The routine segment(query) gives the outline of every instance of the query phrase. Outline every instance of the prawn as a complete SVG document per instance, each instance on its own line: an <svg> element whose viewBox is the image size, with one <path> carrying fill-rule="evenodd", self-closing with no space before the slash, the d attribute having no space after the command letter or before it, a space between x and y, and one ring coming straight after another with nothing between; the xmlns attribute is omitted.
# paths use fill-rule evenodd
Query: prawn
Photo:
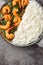
<svg viewBox="0 0 43 65"><path fill-rule="evenodd" d="M20 24L21 20L22 19L18 16L14 18L13 23L14 21L14 26L18 26Z"/></svg>
<svg viewBox="0 0 43 65"><path fill-rule="evenodd" d="M17 5L16 4L16 0L13 0L12 3L13 6Z"/></svg>
<svg viewBox="0 0 43 65"><path fill-rule="evenodd" d="M9 21L11 21L12 17L10 14L6 14L2 17L6 20Z"/></svg>
<svg viewBox="0 0 43 65"><path fill-rule="evenodd" d="M14 6L18 3L21 9L21 3L20 2L22 1L18 0L13 0L12 3L13 7Z"/></svg>
<svg viewBox="0 0 43 65"><path fill-rule="evenodd" d="M9 28L10 26L10 22L6 22L8 23L5 25L1 25L0 23L0 28L5 30Z"/></svg>
<svg viewBox="0 0 43 65"><path fill-rule="evenodd" d="M29 2L27 1L29 0L21 0L22 6L24 9L24 6L27 6Z"/></svg>
<svg viewBox="0 0 43 65"><path fill-rule="evenodd" d="M18 16L17 11L18 13L18 8L15 9L14 8L12 12L14 16Z"/></svg>
<svg viewBox="0 0 43 65"><path fill-rule="evenodd" d="M10 12L10 8L7 4L7 6L4 6L2 9L2 13L5 14Z"/></svg>
<svg viewBox="0 0 43 65"><path fill-rule="evenodd" d="M14 34L10 33L12 34L9 34L10 30L14 29L13 28L12 26L11 28L7 29L5 33L7 34L5 35L7 39L11 39L10 40L14 38Z"/></svg>

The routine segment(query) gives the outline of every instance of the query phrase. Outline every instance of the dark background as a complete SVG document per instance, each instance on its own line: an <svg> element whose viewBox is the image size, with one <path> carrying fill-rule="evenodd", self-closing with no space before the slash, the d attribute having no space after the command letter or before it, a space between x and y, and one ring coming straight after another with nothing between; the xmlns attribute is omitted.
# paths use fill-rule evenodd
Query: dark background
<svg viewBox="0 0 43 65"><path fill-rule="evenodd" d="M0 65L43 65L43 48L40 47L36 45L33 45L29 47L22 48L13 46L14 45L9 44L3 39L2 38L0 35ZM36 0L39 2L43 5L43 0ZM2 1L1 3L2 0L1 0L0 1L0 6L2 5ZM39 43L43 43L43 41L41 42ZM3 0L4 1L6 0Z"/></svg>

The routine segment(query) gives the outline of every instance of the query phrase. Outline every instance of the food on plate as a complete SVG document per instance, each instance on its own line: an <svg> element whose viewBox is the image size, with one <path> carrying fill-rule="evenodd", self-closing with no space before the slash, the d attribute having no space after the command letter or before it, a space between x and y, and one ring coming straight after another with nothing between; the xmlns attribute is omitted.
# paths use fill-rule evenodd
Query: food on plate
<svg viewBox="0 0 43 65"><path fill-rule="evenodd" d="M13 0L12 3L13 7L14 6L18 3L20 6L20 0Z"/></svg>
<svg viewBox="0 0 43 65"><path fill-rule="evenodd" d="M10 22L7 22L6 25L1 25L0 23L0 29L6 30L7 29L10 27Z"/></svg>
<svg viewBox="0 0 43 65"><path fill-rule="evenodd" d="M8 28L5 32L6 36L6 38L11 39L15 38L14 37L14 34L13 33L9 34L10 30L14 29L12 28L14 27L12 27Z"/></svg>
<svg viewBox="0 0 43 65"><path fill-rule="evenodd" d="M18 9L16 8L17 9L14 8L12 12L14 16L18 16L18 15L17 12L18 14Z"/></svg>
<svg viewBox="0 0 43 65"><path fill-rule="evenodd" d="M20 8L22 7L23 8L28 5L29 1L30 0L13 0L12 3L13 7L14 6L18 3Z"/></svg>
<svg viewBox="0 0 43 65"><path fill-rule="evenodd" d="M15 23L20 23L21 22L21 18L18 16L16 16L13 21Z"/></svg>
<svg viewBox="0 0 43 65"><path fill-rule="evenodd" d="M43 9L41 5L37 2L34 0L30 0L28 6L26 7L24 15L22 16L22 20L19 26L18 27L17 31L14 33L15 37L12 42L13 45L21 46L25 46L29 44L30 43L31 45L31 42L36 41L41 34L43 30Z"/></svg>
<svg viewBox="0 0 43 65"><path fill-rule="evenodd" d="M2 17L7 21L11 21L12 17L10 14L6 14Z"/></svg>
<svg viewBox="0 0 43 65"><path fill-rule="evenodd" d="M22 6L24 9L24 5L25 6L29 4L29 1L27 0L21 0Z"/></svg>
<svg viewBox="0 0 43 65"><path fill-rule="evenodd" d="M0 15L2 16L0 17L2 20L0 22L0 29L4 30L5 34L4 32L4 35L8 40L12 42L13 45L24 46L25 46L31 43L32 42L37 40L42 33L43 31L43 8L37 1L33 0L12 0L12 1L7 3L7 4L2 7L2 11Z"/></svg>
<svg viewBox="0 0 43 65"><path fill-rule="evenodd" d="M22 19L22 17L26 7L28 4L27 2L24 8L23 7L21 8L21 5L22 3L21 2L22 0L13 0L9 2L4 4L4 6L1 8L1 14L0 14L0 29L3 30L4 33L4 36L10 41L16 36L14 34L16 29L17 30L18 26L20 25ZM25 0L24 1L25 1ZM27 1L27 0L26 1Z"/></svg>
<svg viewBox="0 0 43 65"><path fill-rule="evenodd" d="M5 14L10 12L10 8L7 4L7 6L4 6L2 9L2 13Z"/></svg>

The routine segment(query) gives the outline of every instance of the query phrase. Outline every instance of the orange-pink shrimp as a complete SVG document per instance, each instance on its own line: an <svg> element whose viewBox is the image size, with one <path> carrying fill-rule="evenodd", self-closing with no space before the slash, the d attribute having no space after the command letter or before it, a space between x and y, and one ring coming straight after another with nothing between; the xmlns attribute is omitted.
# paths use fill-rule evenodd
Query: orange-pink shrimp
<svg viewBox="0 0 43 65"><path fill-rule="evenodd" d="M14 16L18 16L17 11L18 13L18 9L16 8L15 10L14 8L12 12Z"/></svg>
<svg viewBox="0 0 43 65"><path fill-rule="evenodd" d="M29 2L28 0L21 0L22 6L24 9L24 6L27 6Z"/></svg>
<svg viewBox="0 0 43 65"><path fill-rule="evenodd" d="M5 35L7 39L11 40L12 39L14 38L14 34L10 33L12 34L9 34L10 30L14 29L13 28L12 26L11 28L7 29L5 33L7 34Z"/></svg>
<svg viewBox="0 0 43 65"><path fill-rule="evenodd" d="M16 4L16 0L13 0L12 3L13 6L17 5Z"/></svg>
<svg viewBox="0 0 43 65"><path fill-rule="evenodd" d="M21 20L22 19L18 16L14 18L13 23L14 21L14 26L18 26L20 24Z"/></svg>
<svg viewBox="0 0 43 65"><path fill-rule="evenodd" d="M2 13L5 14L10 12L10 8L7 4L7 6L4 6L2 9Z"/></svg>
<svg viewBox="0 0 43 65"><path fill-rule="evenodd" d="M6 30L7 29L10 27L10 22L6 22L8 23L5 25L1 25L0 23L0 29Z"/></svg>
<svg viewBox="0 0 43 65"><path fill-rule="evenodd" d="M2 17L7 21L11 21L12 17L10 14L6 14Z"/></svg>
<svg viewBox="0 0 43 65"><path fill-rule="evenodd" d="M21 8L21 0L13 0L12 3L13 7L14 6L18 3L20 8Z"/></svg>

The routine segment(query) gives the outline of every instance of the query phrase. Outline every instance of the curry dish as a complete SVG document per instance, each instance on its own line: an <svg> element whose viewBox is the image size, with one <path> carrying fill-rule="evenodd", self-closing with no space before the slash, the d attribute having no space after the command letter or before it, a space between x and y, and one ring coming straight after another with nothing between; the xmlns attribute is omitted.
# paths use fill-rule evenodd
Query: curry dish
<svg viewBox="0 0 43 65"><path fill-rule="evenodd" d="M19 25L22 19L23 14L25 11L25 9L29 2L27 1L29 0L11 0L10 2L6 3L5 4L2 8L1 10L0 17L0 29L2 29L4 33L4 35L8 40L12 40L15 36L14 33L17 29L17 28Z"/></svg>

